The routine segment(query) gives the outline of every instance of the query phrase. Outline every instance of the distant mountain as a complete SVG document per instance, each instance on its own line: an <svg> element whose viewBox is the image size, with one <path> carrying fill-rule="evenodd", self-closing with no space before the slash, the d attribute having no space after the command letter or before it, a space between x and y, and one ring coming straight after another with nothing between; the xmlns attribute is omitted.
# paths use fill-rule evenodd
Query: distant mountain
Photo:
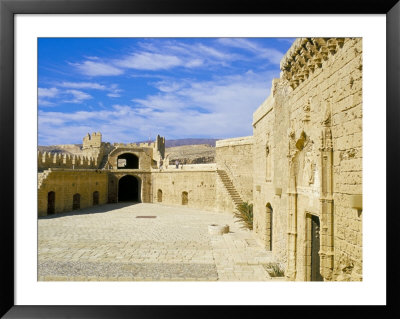
<svg viewBox="0 0 400 319"><path fill-rule="evenodd" d="M206 144L215 147L216 141L220 140L218 139L190 138L185 138L187 139L182 139L166 140L166 147L172 147L188 145L193 145Z"/></svg>
<svg viewBox="0 0 400 319"><path fill-rule="evenodd" d="M192 144L190 145L184 145L171 147L167 147L165 151L166 155L168 155L170 165L173 165L177 159L181 163L189 164L214 163L215 161L216 150L214 146L210 146L209 144L198 144L194 145Z"/></svg>
<svg viewBox="0 0 400 319"><path fill-rule="evenodd" d="M64 154L69 154L80 155L82 152L82 144L66 144L62 145L58 145L42 146L38 146L38 151L43 152L57 153Z"/></svg>

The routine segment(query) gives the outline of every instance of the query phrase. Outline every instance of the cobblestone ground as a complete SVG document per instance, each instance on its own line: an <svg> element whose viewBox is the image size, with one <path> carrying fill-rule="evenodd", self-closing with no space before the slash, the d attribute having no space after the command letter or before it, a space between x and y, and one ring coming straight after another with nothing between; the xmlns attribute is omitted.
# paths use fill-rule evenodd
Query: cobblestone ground
<svg viewBox="0 0 400 319"><path fill-rule="evenodd" d="M257 244L253 234L249 231L241 229L239 223L235 223L232 214L203 211L179 206L165 206L157 204L126 204L120 203L99 206L68 213L38 218L38 280L84 281L88 280L105 281L117 280L124 281L162 280L173 281L220 281L260 281L271 280L264 266L273 259L270 253ZM209 235L208 230L209 224L230 225L230 232L223 235Z"/></svg>

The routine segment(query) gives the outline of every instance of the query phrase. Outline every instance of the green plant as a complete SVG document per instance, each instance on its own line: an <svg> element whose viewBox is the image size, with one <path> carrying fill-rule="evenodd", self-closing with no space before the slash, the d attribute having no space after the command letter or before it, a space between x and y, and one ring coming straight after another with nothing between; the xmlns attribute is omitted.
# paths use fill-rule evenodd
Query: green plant
<svg viewBox="0 0 400 319"><path fill-rule="evenodd" d="M269 263L265 265L264 266L270 277L283 277L284 275L284 267L279 263Z"/></svg>
<svg viewBox="0 0 400 319"><path fill-rule="evenodd" d="M242 222L244 225L240 228L246 228L252 230L253 228L253 204L250 204L246 202L244 202L237 206L237 211L234 212L234 216L237 220L234 222Z"/></svg>

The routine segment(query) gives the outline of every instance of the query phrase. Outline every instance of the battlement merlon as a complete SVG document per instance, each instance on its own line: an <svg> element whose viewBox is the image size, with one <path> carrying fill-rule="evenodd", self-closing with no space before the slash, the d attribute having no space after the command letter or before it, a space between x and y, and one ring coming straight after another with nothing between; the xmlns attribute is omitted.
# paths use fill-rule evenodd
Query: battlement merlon
<svg viewBox="0 0 400 319"><path fill-rule="evenodd" d="M302 82L306 80L315 69L322 67L322 63L328 59L330 55L335 54L338 49L342 48L346 38L297 38L281 60L280 67L281 71L281 78L287 80L290 86L294 89Z"/></svg>
<svg viewBox="0 0 400 319"><path fill-rule="evenodd" d="M157 154L159 153L161 158L164 159L165 157L165 137L161 137L160 135L157 135L155 142L153 154Z"/></svg>
<svg viewBox="0 0 400 319"><path fill-rule="evenodd" d="M82 149L95 148L100 148L102 144L102 134L99 132L93 132L91 136L88 132L87 134L83 139L83 145Z"/></svg>

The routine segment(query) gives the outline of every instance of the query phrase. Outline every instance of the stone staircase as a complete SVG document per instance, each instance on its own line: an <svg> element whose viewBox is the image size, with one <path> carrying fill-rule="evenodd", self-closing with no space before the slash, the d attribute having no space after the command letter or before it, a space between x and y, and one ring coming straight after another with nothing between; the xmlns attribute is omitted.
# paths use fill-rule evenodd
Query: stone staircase
<svg viewBox="0 0 400 319"><path fill-rule="evenodd" d="M233 183L227 173L223 170L217 170L217 172L226 189L230 196L236 207L243 203L243 201L238 192L234 186Z"/></svg>
<svg viewBox="0 0 400 319"><path fill-rule="evenodd" d="M101 162L99 166L98 165L99 169L103 169L107 168L105 167L107 163L109 158L109 154L105 154L103 157Z"/></svg>
<svg viewBox="0 0 400 319"><path fill-rule="evenodd" d="M41 186L45 180L51 172L50 170L46 170L42 172L39 172L38 175L38 188L39 190Z"/></svg>

